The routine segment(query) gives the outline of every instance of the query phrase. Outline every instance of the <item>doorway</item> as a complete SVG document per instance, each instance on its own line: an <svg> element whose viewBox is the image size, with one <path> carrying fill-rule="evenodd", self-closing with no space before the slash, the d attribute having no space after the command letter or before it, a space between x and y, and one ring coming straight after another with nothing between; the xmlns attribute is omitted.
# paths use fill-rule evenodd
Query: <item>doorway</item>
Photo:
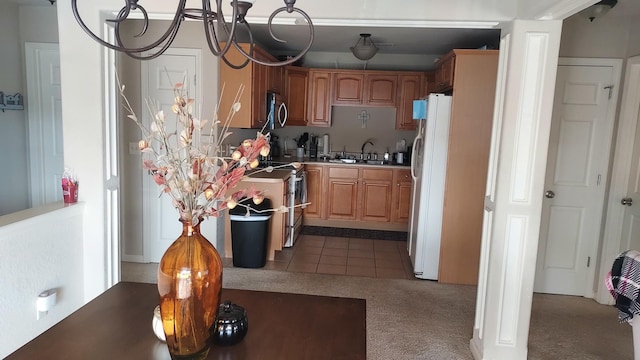
<svg viewBox="0 0 640 360"><path fill-rule="evenodd" d="M172 114L171 107L174 101L174 88L176 83L183 82L190 97L196 99L196 104L200 104L199 93L196 80L199 76L201 49L169 48L163 55L151 60L141 62L142 99L152 99L158 102L160 109L166 114ZM177 219L177 213L169 196L159 196L158 186L151 177L143 172L143 227L142 231L143 245L143 258L145 262L159 262L165 251L181 231L183 226ZM145 110L142 117L145 124L151 124L150 112Z"/></svg>
<svg viewBox="0 0 640 360"><path fill-rule="evenodd" d="M593 297L594 293L592 285L596 274L596 265L609 168L610 149L612 144L617 100L617 90L620 80L621 60L561 58L558 65L547 166L534 291L545 293Z"/></svg>
<svg viewBox="0 0 640 360"><path fill-rule="evenodd" d="M30 207L36 207L62 200L61 181L64 169L63 146L59 46L55 43L25 43L25 54L27 89L29 100L27 104L28 122L30 185Z"/></svg>
<svg viewBox="0 0 640 360"><path fill-rule="evenodd" d="M598 278L603 280L611 267L614 259L622 251L628 249L637 249L640 245L630 236L633 232L631 226L634 222L636 204L630 203L634 206L625 206L621 200L630 197L637 202L640 198L634 199L633 194L638 185L636 181L637 176L638 146L637 135L640 110L640 55L627 59L623 95L620 111L612 171L603 238L602 254L599 264ZM596 300L604 304L613 304L613 299L604 286L597 287Z"/></svg>

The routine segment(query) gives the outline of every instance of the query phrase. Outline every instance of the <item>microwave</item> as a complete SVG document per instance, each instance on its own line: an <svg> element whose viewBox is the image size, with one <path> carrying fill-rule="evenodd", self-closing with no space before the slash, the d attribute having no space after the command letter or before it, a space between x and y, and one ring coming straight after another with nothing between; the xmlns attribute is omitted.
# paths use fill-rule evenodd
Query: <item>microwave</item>
<svg viewBox="0 0 640 360"><path fill-rule="evenodd" d="M287 120L288 114L286 106L284 102L284 97L278 93L269 91L266 96L267 96L266 107L267 119L267 124L270 129L281 128L285 126Z"/></svg>

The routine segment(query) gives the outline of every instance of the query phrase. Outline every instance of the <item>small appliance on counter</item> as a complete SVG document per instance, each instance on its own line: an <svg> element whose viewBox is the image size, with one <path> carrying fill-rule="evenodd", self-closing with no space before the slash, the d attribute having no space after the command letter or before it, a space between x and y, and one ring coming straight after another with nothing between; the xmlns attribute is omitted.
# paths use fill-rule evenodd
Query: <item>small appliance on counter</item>
<svg viewBox="0 0 640 360"><path fill-rule="evenodd" d="M297 143L296 156L299 158L303 158L306 151L307 145L307 143L309 139L309 135L306 131L297 139Z"/></svg>
<svg viewBox="0 0 640 360"><path fill-rule="evenodd" d="M275 156L276 158L281 156L281 150L279 142L279 137L275 134L271 133L270 135L270 139L269 143L270 147L270 154L267 156L271 159L268 160L272 160Z"/></svg>
<svg viewBox="0 0 640 360"><path fill-rule="evenodd" d="M315 134L310 136L309 145L309 158L313 159L317 159L318 155L318 138Z"/></svg>
<svg viewBox="0 0 640 360"><path fill-rule="evenodd" d="M324 134L322 140L322 157L325 158L330 157L330 147L329 136L328 134Z"/></svg>

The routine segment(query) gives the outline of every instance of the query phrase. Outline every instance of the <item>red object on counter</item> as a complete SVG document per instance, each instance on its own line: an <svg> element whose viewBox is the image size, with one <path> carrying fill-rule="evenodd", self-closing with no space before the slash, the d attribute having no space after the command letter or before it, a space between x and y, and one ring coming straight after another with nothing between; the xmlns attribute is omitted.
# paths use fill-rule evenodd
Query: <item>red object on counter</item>
<svg viewBox="0 0 640 360"><path fill-rule="evenodd" d="M62 186L64 203L76 203L78 199L78 183L68 182L63 182Z"/></svg>

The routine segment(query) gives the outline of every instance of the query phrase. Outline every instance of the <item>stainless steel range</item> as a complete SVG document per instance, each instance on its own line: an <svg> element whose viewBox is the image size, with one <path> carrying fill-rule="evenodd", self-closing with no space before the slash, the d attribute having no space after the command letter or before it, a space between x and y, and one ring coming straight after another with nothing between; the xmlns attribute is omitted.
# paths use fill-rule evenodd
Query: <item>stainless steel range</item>
<svg viewBox="0 0 640 360"><path fill-rule="evenodd" d="M302 219L304 204L307 200L307 193L306 172L303 164L295 170L292 166L286 167L289 163L264 159L261 158L260 167L264 168L269 166L278 167L281 169L287 169L291 168L291 175L288 180L287 193L285 203L289 210L285 217L285 240L284 247L292 247L294 244L302 229Z"/></svg>
<svg viewBox="0 0 640 360"><path fill-rule="evenodd" d="M292 247L296 240L302 229L302 216L304 205L307 199L306 172L303 164L301 167L293 170L289 179L289 182L287 198L287 205L289 209L286 219L286 238L284 246L287 247Z"/></svg>

